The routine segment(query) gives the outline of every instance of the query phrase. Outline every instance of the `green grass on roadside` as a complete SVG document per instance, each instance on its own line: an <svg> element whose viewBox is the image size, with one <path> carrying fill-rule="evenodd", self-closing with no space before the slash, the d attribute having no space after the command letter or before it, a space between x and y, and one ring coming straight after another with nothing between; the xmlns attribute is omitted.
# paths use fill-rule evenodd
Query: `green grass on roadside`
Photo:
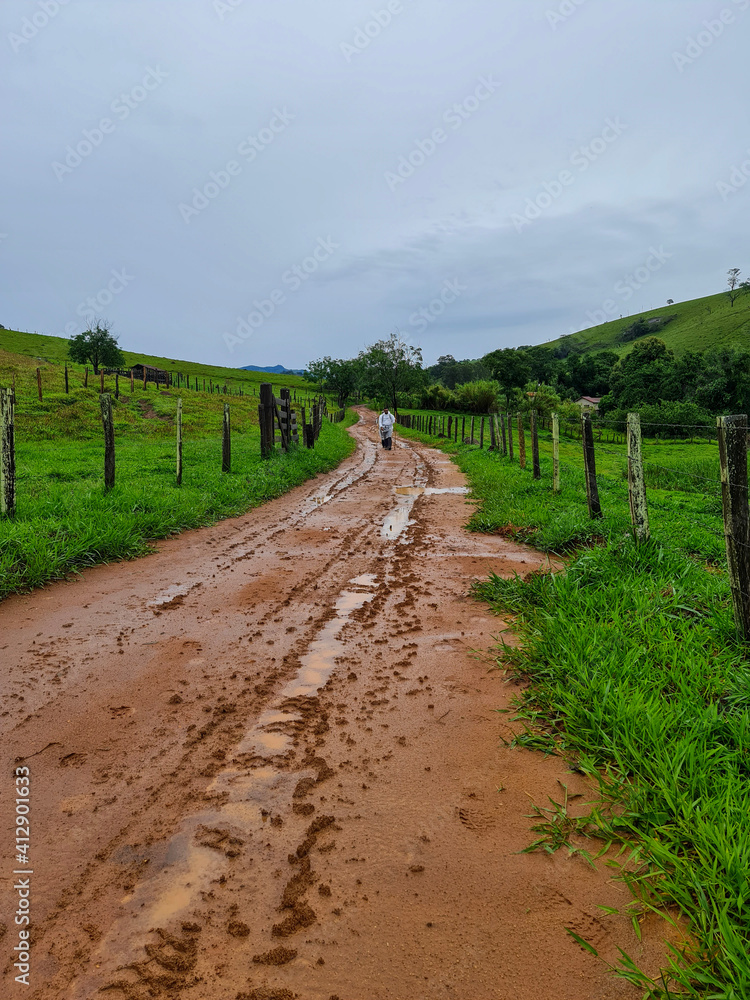
<svg viewBox="0 0 750 1000"><path fill-rule="evenodd" d="M88 566L147 553L151 541L244 512L282 494L316 474L332 469L357 447L345 429L358 419L351 413L343 422L332 425L325 421L314 451L301 447L288 455L279 454L267 461L261 460L258 427L235 428L232 439L232 473L222 475L220 424L213 436L190 432L187 420L183 450L183 486L175 486L174 429L165 424L152 435L116 434L116 487L106 494L103 487L103 448L98 435L89 440L59 439L38 441L20 437L17 444L17 517L0 521L0 598L41 585ZM174 400L162 400L158 405L174 405ZM232 413L240 400L232 400Z"/></svg>
<svg viewBox="0 0 750 1000"><path fill-rule="evenodd" d="M601 848L634 895L629 909L636 931L644 913L681 913L686 946L671 950L663 979L651 982L624 953L616 971L655 998L684 996L714 1000L746 1000L750 995L750 704L750 661L735 632L724 559L716 445L645 443L652 542L637 548L630 536L624 449L613 444L596 448L604 520L591 522L585 505L579 441L562 441L562 492L552 493L550 441L542 435L541 482L502 456L434 440L399 428L399 435L427 440L453 454L468 476L477 507L469 525L475 530L505 533L544 549L571 552L565 572L506 580L495 576L475 588L475 595L510 620L521 644L499 648L498 666L525 682L516 708L526 727L517 744L561 755L595 782L595 801L572 817L565 802L538 806L536 850L565 848L594 860Z"/></svg>

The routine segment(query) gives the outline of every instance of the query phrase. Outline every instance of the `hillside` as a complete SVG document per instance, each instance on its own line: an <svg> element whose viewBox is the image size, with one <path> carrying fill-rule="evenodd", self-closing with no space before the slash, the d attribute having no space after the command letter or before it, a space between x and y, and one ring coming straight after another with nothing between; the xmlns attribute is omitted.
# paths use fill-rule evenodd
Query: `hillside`
<svg viewBox="0 0 750 1000"><path fill-rule="evenodd" d="M122 348L129 366L141 362L187 376L197 376L226 384L234 389L250 388L268 380L268 373L179 360L129 351ZM67 338L0 329L0 350L45 362L50 366L62 366L66 361L69 342ZM298 375L286 374L274 381L274 386L309 389L311 384ZM80 368L69 363L69 367ZM0 363L0 375L3 367Z"/></svg>
<svg viewBox="0 0 750 1000"><path fill-rule="evenodd" d="M739 296L732 307L725 292L715 295L674 304L615 320L546 343L542 346L556 348L564 345L571 349L570 354L609 349L625 355L636 341L622 342L622 331L641 316L646 320L659 317L675 317L654 335L661 339L678 355L690 350L703 351L713 347L734 345L750 349L750 295L746 293Z"/></svg>

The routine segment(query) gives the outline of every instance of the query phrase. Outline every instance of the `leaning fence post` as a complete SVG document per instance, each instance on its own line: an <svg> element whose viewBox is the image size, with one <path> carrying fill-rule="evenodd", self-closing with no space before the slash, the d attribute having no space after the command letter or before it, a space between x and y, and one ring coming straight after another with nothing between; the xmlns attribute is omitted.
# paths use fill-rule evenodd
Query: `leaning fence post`
<svg viewBox="0 0 750 1000"><path fill-rule="evenodd" d="M183 462L182 425L182 399L178 398L177 402L176 425L176 482L178 486L182 484Z"/></svg>
<svg viewBox="0 0 750 1000"><path fill-rule="evenodd" d="M493 451L497 449L498 445L498 440L496 436L494 415L490 415L488 419L489 424L490 436L490 450Z"/></svg>
<svg viewBox="0 0 750 1000"><path fill-rule="evenodd" d="M560 492L560 475L559 446L560 441L559 434L559 415L556 413L552 413L552 432L553 454L553 492Z"/></svg>
<svg viewBox="0 0 750 1000"><path fill-rule="evenodd" d="M603 517L598 493L598 487L596 477L595 450L590 413L583 413L581 417L581 434L582 438L587 498L589 515L592 519Z"/></svg>
<svg viewBox="0 0 750 1000"><path fill-rule="evenodd" d="M64 371L65 393L69 395L69 380L68 367L66 363L65 366Z"/></svg>
<svg viewBox="0 0 750 1000"><path fill-rule="evenodd" d="M721 474L723 512L727 557L735 621L741 637L745 640L750 639L750 518L748 506L747 435L747 415L717 417L718 440Z"/></svg>
<svg viewBox="0 0 750 1000"><path fill-rule="evenodd" d="M222 472L229 473L231 469L231 448L230 425L230 408L228 403L224 403L223 424L222 453Z"/></svg>
<svg viewBox="0 0 750 1000"><path fill-rule="evenodd" d="M14 433L14 410L15 398L13 390L5 389L0 389L0 513L11 518L15 513L15 456Z"/></svg>
<svg viewBox="0 0 750 1000"><path fill-rule="evenodd" d="M532 458L533 478L537 480L541 478L538 435L537 420L537 411L532 409L530 413L530 427L532 443Z"/></svg>
<svg viewBox="0 0 750 1000"><path fill-rule="evenodd" d="M522 470L526 468L526 448L525 435L524 420L522 412L517 412L517 424L519 443L519 465Z"/></svg>
<svg viewBox="0 0 750 1000"><path fill-rule="evenodd" d="M38 397L41 402L43 398L42 389L41 374L41 370L38 366L36 369L37 382L38 392Z"/></svg>
<svg viewBox="0 0 750 1000"><path fill-rule="evenodd" d="M114 429L111 395L103 392L100 396L100 404L104 435L105 454L104 459L104 468L105 490L111 489L115 482L115 452Z"/></svg>
<svg viewBox="0 0 750 1000"><path fill-rule="evenodd" d="M632 525L636 542L641 543L647 541L649 537L649 529L647 503L643 462L642 455L642 443L640 417L639 413L628 413L627 418L628 478L629 497Z"/></svg>

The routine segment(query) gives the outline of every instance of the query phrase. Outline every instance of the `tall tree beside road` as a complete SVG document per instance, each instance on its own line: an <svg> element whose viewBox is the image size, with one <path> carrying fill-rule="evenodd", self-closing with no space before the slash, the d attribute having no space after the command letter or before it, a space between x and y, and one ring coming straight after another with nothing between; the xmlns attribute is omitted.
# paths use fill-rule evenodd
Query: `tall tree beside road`
<svg viewBox="0 0 750 1000"><path fill-rule="evenodd" d="M361 366L363 388L367 393L387 400L394 414L397 414L398 395L421 387L425 382L425 374L422 368L422 354L420 348L408 345L398 333L392 333L388 339L376 342L358 355L358 360Z"/></svg>
<svg viewBox="0 0 750 1000"><path fill-rule="evenodd" d="M92 364L95 376L99 374L100 366L118 368L126 366L126 359L119 347L116 337L112 335L110 325L106 322L97 323L95 328L87 330L71 338L69 343L68 354L71 360L77 363L84 364L88 363Z"/></svg>

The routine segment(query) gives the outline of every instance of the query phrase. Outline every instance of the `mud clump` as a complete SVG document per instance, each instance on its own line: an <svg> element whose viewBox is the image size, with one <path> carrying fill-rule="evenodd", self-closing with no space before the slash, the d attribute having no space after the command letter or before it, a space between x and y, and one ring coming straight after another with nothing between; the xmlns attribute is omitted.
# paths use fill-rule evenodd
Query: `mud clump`
<svg viewBox="0 0 750 1000"><path fill-rule="evenodd" d="M197 960L197 940L190 938L179 939L160 928L156 928L156 932L161 938L160 942L146 945L145 950L148 956L160 966L170 972L177 973L183 973L191 971L195 967Z"/></svg>
<svg viewBox="0 0 750 1000"><path fill-rule="evenodd" d="M315 844L318 834L336 822L334 816L320 816L311 823L307 830L305 840L297 847L296 851L297 857L301 858L307 855Z"/></svg>
<svg viewBox="0 0 750 1000"><path fill-rule="evenodd" d="M195 835L195 841L201 846L223 852L226 856L232 858L240 855L239 848L244 845L244 840L231 835L229 830L217 828L210 828L202 825L197 828Z"/></svg>
<svg viewBox="0 0 750 1000"><path fill-rule="evenodd" d="M293 802L293 813L298 815L309 816L313 814L315 810L315 806L310 803Z"/></svg>
<svg viewBox="0 0 750 1000"><path fill-rule="evenodd" d="M249 926L243 922L235 920L228 922L227 928L227 932L231 935L238 938L243 938L249 936L250 932Z"/></svg>
<svg viewBox="0 0 750 1000"><path fill-rule="evenodd" d="M294 908L298 903L303 895L314 885L317 879L311 868L309 857L305 856L301 861L299 870L295 874L287 883L284 889L280 906L284 909Z"/></svg>
<svg viewBox="0 0 750 1000"><path fill-rule="evenodd" d="M252 961L257 964L272 966L281 966L290 962L296 958L298 953L295 949L290 949L283 946L279 946L263 954L253 956Z"/></svg>
<svg viewBox="0 0 750 1000"><path fill-rule="evenodd" d="M284 920L272 926L272 935L276 937L288 937L314 924L317 918L315 911L305 902L298 902Z"/></svg>
<svg viewBox="0 0 750 1000"><path fill-rule="evenodd" d="M325 884L321 884L318 888L319 894L324 897L330 897L332 893L330 886Z"/></svg>

